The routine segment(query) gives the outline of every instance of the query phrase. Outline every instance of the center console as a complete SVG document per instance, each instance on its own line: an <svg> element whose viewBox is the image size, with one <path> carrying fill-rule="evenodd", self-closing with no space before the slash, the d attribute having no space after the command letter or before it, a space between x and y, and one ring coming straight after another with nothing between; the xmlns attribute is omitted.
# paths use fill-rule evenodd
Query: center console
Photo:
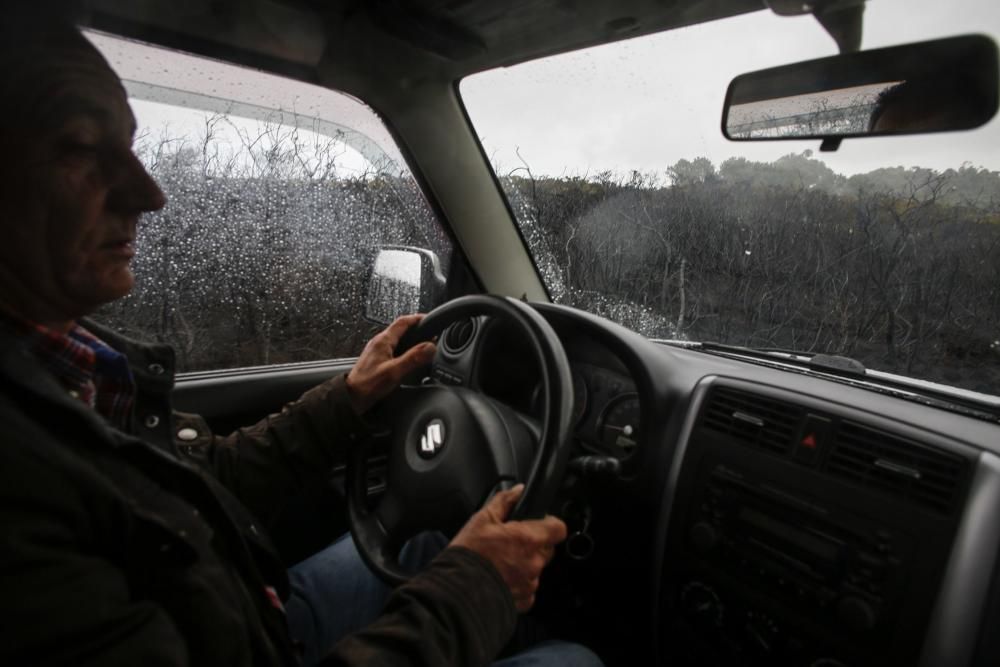
<svg viewBox="0 0 1000 667"><path fill-rule="evenodd" d="M972 467L968 454L952 446L892 430L861 415L772 389L717 381L705 392L688 437L676 487L671 492L658 610L660 663L667 665L790 665L818 667L915 664L944 570Z"/></svg>

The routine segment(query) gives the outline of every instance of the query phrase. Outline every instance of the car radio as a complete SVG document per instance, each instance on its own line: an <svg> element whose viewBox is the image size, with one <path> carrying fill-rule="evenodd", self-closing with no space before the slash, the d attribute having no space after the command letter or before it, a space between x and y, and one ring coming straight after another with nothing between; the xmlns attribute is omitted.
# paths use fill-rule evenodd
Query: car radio
<svg viewBox="0 0 1000 667"><path fill-rule="evenodd" d="M712 472L690 515L687 532L691 549L701 556L705 565L727 572L742 572L752 579L756 588L782 598L800 611L862 633L872 630L890 611L892 587L899 579L898 574L905 566L910 548L908 539L889 528L861 517L839 517L828 508L796 497L772 484L749 478L731 467L719 464Z"/></svg>
<svg viewBox="0 0 1000 667"><path fill-rule="evenodd" d="M761 454L705 444L691 461L692 472L677 489L675 509L666 542L663 570L666 582L661 591L661 649L666 665L864 665L874 657L886 664L911 663L919 646L911 638L924 627L945 554L939 549L941 532L950 530L948 521L930 520L921 510L885 502L801 466L763 459Z"/></svg>

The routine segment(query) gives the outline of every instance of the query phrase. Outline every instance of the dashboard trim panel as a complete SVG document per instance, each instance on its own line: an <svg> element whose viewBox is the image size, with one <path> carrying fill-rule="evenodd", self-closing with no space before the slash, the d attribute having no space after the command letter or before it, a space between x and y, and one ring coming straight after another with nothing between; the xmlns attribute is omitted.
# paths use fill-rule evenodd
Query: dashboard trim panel
<svg viewBox="0 0 1000 667"><path fill-rule="evenodd" d="M982 452L972 480L967 504L956 535L940 589L941 593L930 621L920 663L921 667L934 667L945 664L961 665L970 664L981 627L977 622L986 608L994 574L992 569L981 567L985 563L994 563L1000 553L1000 458L988 452Z"/></svg>

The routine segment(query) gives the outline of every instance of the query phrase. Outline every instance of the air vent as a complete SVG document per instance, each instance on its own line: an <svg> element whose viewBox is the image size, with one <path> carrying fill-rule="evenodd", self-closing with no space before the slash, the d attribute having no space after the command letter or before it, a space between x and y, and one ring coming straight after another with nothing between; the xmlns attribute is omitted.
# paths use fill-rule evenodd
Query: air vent
<svg viewBox="0 0 1000 667"><path fill-rule="evenodd" d="M763 450L782 455L788 454L804 413L801 407L723 387L714 390L702 415L701 425L705 428L724 434Z"/></svg>
<svg viewBox="0 0 1000 667"><path fill-rule="evenodd" d="M845 420L839 428L837 441L826 465L827 471L831 474L914 501L926 507L944 512L951 511L967 465L965 460L958 456L928 447L919 443Z"/></svg>
<svg viewBox="0 0 1000 667"><path fill-rule="evenodd" d="M476 321L470 317L451 324L445 334L443 342L445 350L453 354L456 354L464 350L471 342L474 336L476 329Z"/></svg>

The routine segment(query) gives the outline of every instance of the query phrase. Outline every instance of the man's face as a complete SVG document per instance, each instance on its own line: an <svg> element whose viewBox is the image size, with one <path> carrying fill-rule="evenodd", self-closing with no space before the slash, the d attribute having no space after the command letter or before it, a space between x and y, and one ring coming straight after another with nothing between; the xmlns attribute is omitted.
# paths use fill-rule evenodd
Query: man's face
<svg viewBox="0 0 1000 667"><path fill-rule="evenodd" d="M135 282L131 268L139 214L163 207L164 195L131 151L135 123L120 81L96 52L84 45L55 54L39 69L41 81L19 103L24 103L38 130L13 140L17 155L6 155L0 201L0 281L16 303L6 305L25 317L44 322L70 321L128 293ZM19 127L2 130L18 132Z"/></svg>

